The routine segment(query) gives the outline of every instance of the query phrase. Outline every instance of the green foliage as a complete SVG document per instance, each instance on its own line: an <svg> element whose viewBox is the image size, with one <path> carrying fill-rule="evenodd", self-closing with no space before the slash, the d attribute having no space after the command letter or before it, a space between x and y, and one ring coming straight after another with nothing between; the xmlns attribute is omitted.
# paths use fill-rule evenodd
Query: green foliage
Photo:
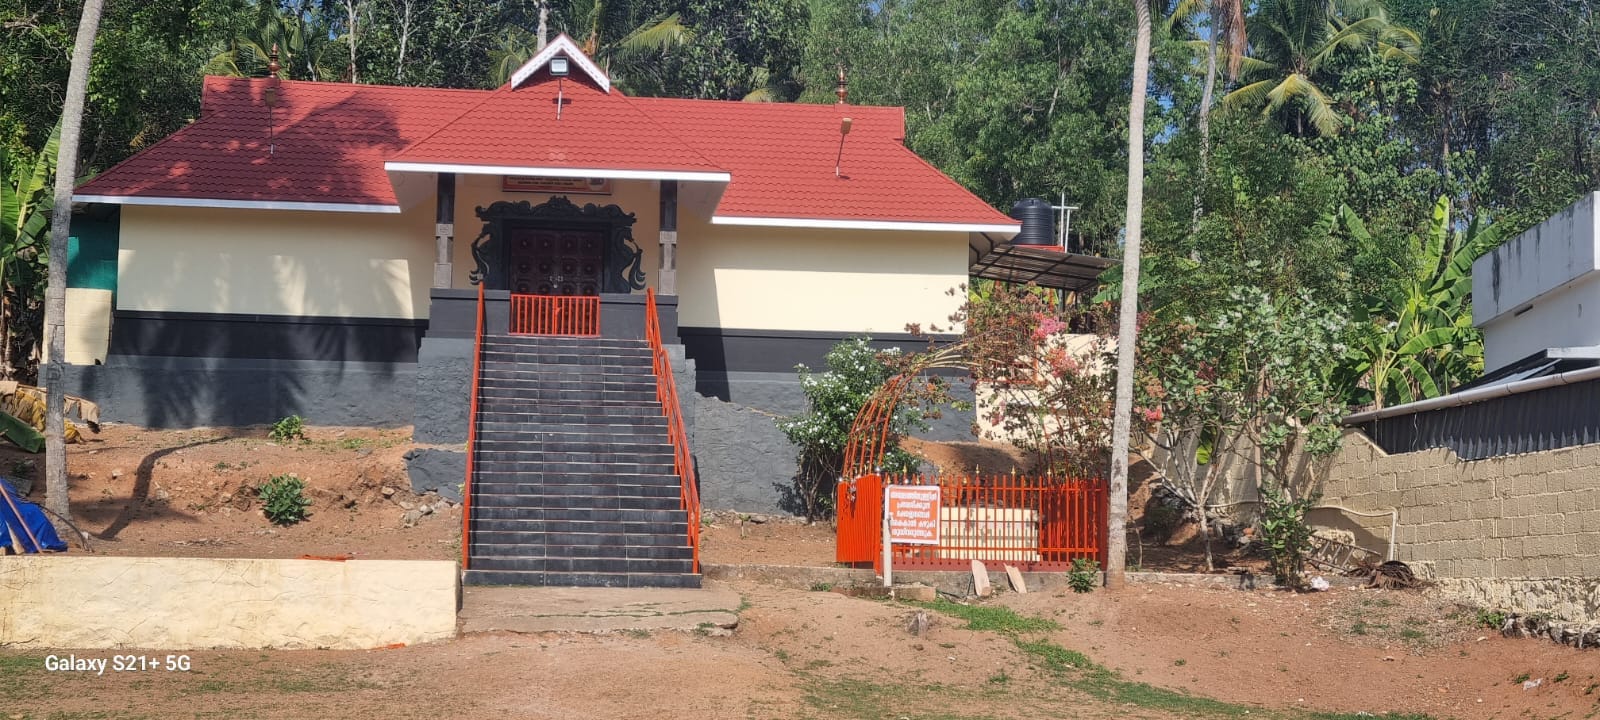
<svg viewBox="0 0 1600 720"><path fill-rule="evenodd" d="M1294 500L1283 490L1269 483L1261 485L1262 514L1259 520L1259 537L1268 554L1272 571L1277 582L1293 589L1303 589L1305 582L1303 571L1306 557L1309 553L1312 530L1305 520L1305 515L1315 504L1315 496Z"/></svg>
<svg viewBox="0 0 1600 720"><path fill-rule="evenodd" d="M797 366L802 391L807 401L807 410L802 414L776 419L777 428L798 448L798 471L791 486L784 489L784 502L792 510L813 519L825 517L832 513L834 488L843 471L844 452L855 417L869 399L895 372L888 360L900 355L898 349L882 352L871 347L870 338L858 337L843 341L830 350L825 359L828 369L820 374L803 365ZM898 439L914 429L924 428L923 411L915 397L901 403L891 424L890 437L881 468L885 473L902 474L916 471L917 459L899 447Z"/></svg>
<svg viewBox="0 0 1600 720"><path fill-rule="evenodd" d="M280 442L287 442L293 440L307 441L304 421L299 415L290 415L279 420L270 427L268 435L269 439Z"/></svg>
<svg viewBox="0 0 1600 720"><path fill-rule="evenodd" d="M1072 561L1068 574L1067 580L1070 588L1076 593L1091 593L1099 582L1099 564L1097 560L1086 558L1077 558Z"/></svg>
<svg viewBox="0 0 1600 720"><path fill-rule="evenodd" d="M1410 267L1401 268L1406 278L1381 294L1368 297L1354 312L1358 330L1350 351L1339 371L1348 404L1382 406L1438 397L1481 374L1483 362L1482 333L1473 326L1470 303L1472 262L1498 245L1501 239L1495 229L1474 220L1463 230L1452 227L1449 198L1440 197L1433 211L1432 222L1422 247ZM1370 236L1361 220L1346 207L1340 215L1347 232L1359 241L1370 242Z"/></svg>
<svg viewBox="0 0 1600 720"><path fill-rule="evenodd" d="M307 510L313 502L304 496L305 483L295 475L275 475L257 487L257 494L263 504L266 517L272 522L279 525L291 525L305 520L308 515Z"/></svg>
<svg viewBox="0 0 1600 720"><path fill-rule="evenodd" d="M1507 618L1506 614L1502 611L1496 610L1480 609L1477 613L1474 621L1475 625L1489 629L1498 630L1504 626Z"/></svg>

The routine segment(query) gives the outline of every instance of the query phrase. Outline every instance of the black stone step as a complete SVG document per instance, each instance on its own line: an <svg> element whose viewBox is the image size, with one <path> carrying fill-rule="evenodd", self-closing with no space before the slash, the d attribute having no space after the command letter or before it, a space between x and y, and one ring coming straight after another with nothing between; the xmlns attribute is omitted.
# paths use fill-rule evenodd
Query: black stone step
<svg viewBox="0 0 1600 720"><path fill-rule="evenodd" d="M556 373L530 369L537 366L512 366L506 367L484 368L480 373L480 380L525 381L537 382L550 389L575 390L656 390L657 382L653 374L598 374Z"/></svg>
<svg viewBox="0 0 1600 720"><path fill-rule="evenodd" d="M620 548L637 547L688 547L687 533L673 535L644 533L632 534L565 532L529 532L515 534L511 542L497 543L486 542L475 532L472 538L472 558L482 554L505 557L525 554L523 550L533 547L571 546ZM619 550L615 557L626 557L625 553ZM541 549L532 553L539 556L545 554ZM497 537L506 538L504 533Z"/></svg>
<svg viewBox="0 0 1600 720"><path fill-rule="evenodd" d="M536 449L518 449L520 444L508 443L495 444L485 443L475 449L475 463L483 463L481 470L525 471L530 468L499 468L499 463L539 463L545 466L542 471L546 474L591 473L621 472L635 474L658 474L672 471L673 456L669 447L662 451L651 453L574 452L542 452Z"/></svg>
<svg viewBox="0 0 1600 720"><path fill-rule="evenodd" d="M479 418L484 421L529 419L550 422L581 420L593 423L634 423L647 420L665 423L665 417L659 403L637 404L598 404L542 403L511 398L480 398Z"/></svg>
<svg viewBox="0 0 1600 720"><path fill-rule="evenodd" d="M518 529L487 531L485 535L474 535L474 542L513 544L536 541L521 539L526 536L549 533L586 533L615 534L628 536L639 535L664 535L686 537L688 529L686 520L667 522L612 522L586 519L576 520L523 520L515 521Z"/></svg>
<svg viewBox="0 0 1600 720"><path fill-rule="evenodd" d="M521 432L552 438L594 437L603 440L615 437L634 438L633 442L653 442L657 439L667 443L667 418L661 418L661 422L610 422L606 421L590 422L536 421L532 419L509 419L509 413L496 413L493 418L478 418L478 434L481 438L487 432ZM642 418L642 421L654 421L654 418Z"/></svg>
<svg viewBox="0 0 1600 720"><path fill-rule="evenodd" d="M488 556L474 557L470 560L473 568L486 571L554 572L571 573L657 573L687 574L693 571L693 560L692 555L679 559L637 558L574 558L552 557L506 557Z"/></svg>
<svg viewBox="0 0 1600 720"><path fill-rule="evenodd" d="M671 500L664 506L651 509L677 509L681 503L681 487L669 485L649 486L636 485L601 488L579 485L564 486L558 485L531 486L519 485L490 485L474 483L472 504L476 508L502 507L507 508L546 508L550 507L579 508L586 507L579 503L561 503L564 499L579 498L590 499L595 509L617 509L643 507L643 500ZM622 505L622 499L642 501L638 504Z"/></svg>
<svg viewBox="0 0 1600 720"><path fill-rule="evenodd" d="M551 494L519 506L504 504L500 506L482 506L475 495L472 510L472 520L516 520L549 510L621 510L628 513L637 510L680 510L683 506L683 499L678 496L662 496L658 498L646 498L642 496L592 496Z"/></svg>
<svg viewBox="0 0 1600 720"><path fill-rule="evenodd" d="M565 497L586 495L611 496L664 497L669 495L661 488L670 488L681 494L681 483L676 476L549 476L541 477L533 473L482 475L474 478L472 489L475 496L558 496Z"/></svg>
<svg viewBox="0 0 1600 720"><path fill-rule="evenodd" d="M552 335L535 335L500 333L485 333L485 341L504 342L518 344L556 346L576 346L580 347L599 346L606 346L648 348L648 342L643 339L592 337L579 337Z"/></svg>
<svg viewBox="0 0 1600 720"><path fill-rule="evenodd" d="M471 557L526 557L530 558L547 557L574 558L617 558L641 560L676 560L693 559L693 548L687 545L674 545L646 546L638 545L619 547L597 546L522 546L523 553L516 555L482 555L475 552ZM473 530L475 540L477 531ZM494 550L499 553L498 545Z"/></svg>
<svg viewBox="0 0 1600 720"><path fill-rule="evenodd" d="M473 569L464 572L463 584L477 586L546 586L569 587L649 587L701 588L701 576L697 574L647 573L581 573L490 571Z"/></svg>
<svg viewBox="0 0 1600 720"><path fill-rule="evenodd" d="M653 428L655 437L642 437L637 433L615 433L601 432L561 433L526 427L510 428L479 428L476 437L479 449L522 450L536 450L547 453L604 453L649 455L663 453L670 454L673 450L665 428Z"/></svg>
<svg viewBox="0 0 1600 720"><path fill-rule="evenodd" d="M687 513L681 509L663 510L612 510L548 508L526 510L522 516L515 519L501 519L485 518L472 520L473 531L525 531L528 523L549 520L589 520L615 522L687 522Z"/></svg>
<svg viewBox="0 0 1600 720"><path fill-rule="evenodd" d="M538 399L626 400L640 402L655 402L657 398L656 386L626 386L560 387L558 383L548 383L536 380L493 378L483 378L480 382L481 396L506 395L513 393L519 398Z"/></svg>

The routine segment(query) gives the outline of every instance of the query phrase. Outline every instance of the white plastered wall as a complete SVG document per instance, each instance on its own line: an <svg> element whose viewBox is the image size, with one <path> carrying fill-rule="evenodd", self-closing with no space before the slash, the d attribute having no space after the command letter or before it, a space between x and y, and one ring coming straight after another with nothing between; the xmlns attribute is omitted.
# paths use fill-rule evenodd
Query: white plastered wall
<svg viewBox="0 0 1600 720"><path fill-rule="evenodd" d="M433 205L429 200L398 214L282 211L144 206L124 206L119 239L117 309L122 310L332 317L427 318L433 257Z"/></svg>
<svg viewBox="0 0 1600 720"><path fill-rule="evenodd" d="M966 233L778 228L710 224L706 217L681 217L679 248L679 321L681 326L806 331L903 333L910 322L951 332L949 318L960 306L965 293L951 291L967 283L967 237Z"/></svg>
<svg viewBox="0 0 1600 720"><path fill-rule="evenodd" d="M543 193L507 192L502 190L502 175L457 175L455 214L455 242L452 255L452 288L472 288L468 274L476 267L471 252L473 241L483 230L484 222L477 217L476 210L497 201L521 202L526 201L535 206L548 202L555 195ZM566 194L568 200L581 207L590 203L602 206L616 204L625 212L634 213L636 221L632 227L633 238L644 253L641 266L651 287L656 285L659 263L659 195L658 182L643 180L613 180L611 195L585 194Z"/></svg>

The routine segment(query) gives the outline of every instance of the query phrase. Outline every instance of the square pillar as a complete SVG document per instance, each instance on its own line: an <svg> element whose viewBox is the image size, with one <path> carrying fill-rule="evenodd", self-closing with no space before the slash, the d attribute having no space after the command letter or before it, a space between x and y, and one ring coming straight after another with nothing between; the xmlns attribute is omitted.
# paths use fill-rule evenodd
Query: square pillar
<svg viewBox="0 0 1600 720"><path fill-rule="evenodd" d="M455 173L439 173L437 179L436 204L436 227L435 231L436 257L434 267L432 288L450 288L452 284L453 267L452 263L453 243L453 230L455 191Z"/></svg>
<svg viewBox="0 0 1600 720"><path fill-rule="evenodd" d="M676 295L676 260L678 183L674 180L663 180L660 184L660 221L659 225L660 261L656 285L658 294L667 295Z"/></svg>

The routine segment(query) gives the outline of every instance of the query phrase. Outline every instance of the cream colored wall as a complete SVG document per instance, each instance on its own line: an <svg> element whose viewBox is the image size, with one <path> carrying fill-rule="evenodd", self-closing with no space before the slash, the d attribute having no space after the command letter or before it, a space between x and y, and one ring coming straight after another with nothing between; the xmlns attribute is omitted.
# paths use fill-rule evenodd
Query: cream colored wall
<svg viewBox="0 0 1600 720"><path fill-rule="evenodd" d="M947 328L964 295L948 292L967 282L967 234L961 233L800 229L711 225L704 216L680 218L679 247L679 321L682 326L808 331L902 333L910 323Z"/></svg>
<svg viewBox="0 0 1600 720"><path fill-rule="evenodd" d="M426 318L433 259L433 205L429 201L394 214L123 206L119 244L117 306L121 310L343 317Z"/></svg>
<svg viewBox="0 0 1600 720"><path fill-rule="evenodd" d="M471 288L469 274L475 267L471 252L472 242L483 230L484 222L477 217L476 210L497 201L528 202L535 206L548 202L554 195L539 193L503 192L501 175L457 175L455 225L456 239L452 255L452 287ZM632 228L633 237L644 253L642 265L649 286L655 287L659 265L659 185L653 181L614 180L612 195L590 195L570 194L565 196L575 204L617 205L625 211L635 215L636 221Z"/></svg>
<svg viewBox="0 0 1600 720"><path fill-rule="evenodd" d="M397 643L414 644L455 637L458 586L457 563L444 561L360 560L337 562L314 560L66 556L7 557L0 569L0 643L27 648L123 649L293 648L372 649Z"/></svg>

